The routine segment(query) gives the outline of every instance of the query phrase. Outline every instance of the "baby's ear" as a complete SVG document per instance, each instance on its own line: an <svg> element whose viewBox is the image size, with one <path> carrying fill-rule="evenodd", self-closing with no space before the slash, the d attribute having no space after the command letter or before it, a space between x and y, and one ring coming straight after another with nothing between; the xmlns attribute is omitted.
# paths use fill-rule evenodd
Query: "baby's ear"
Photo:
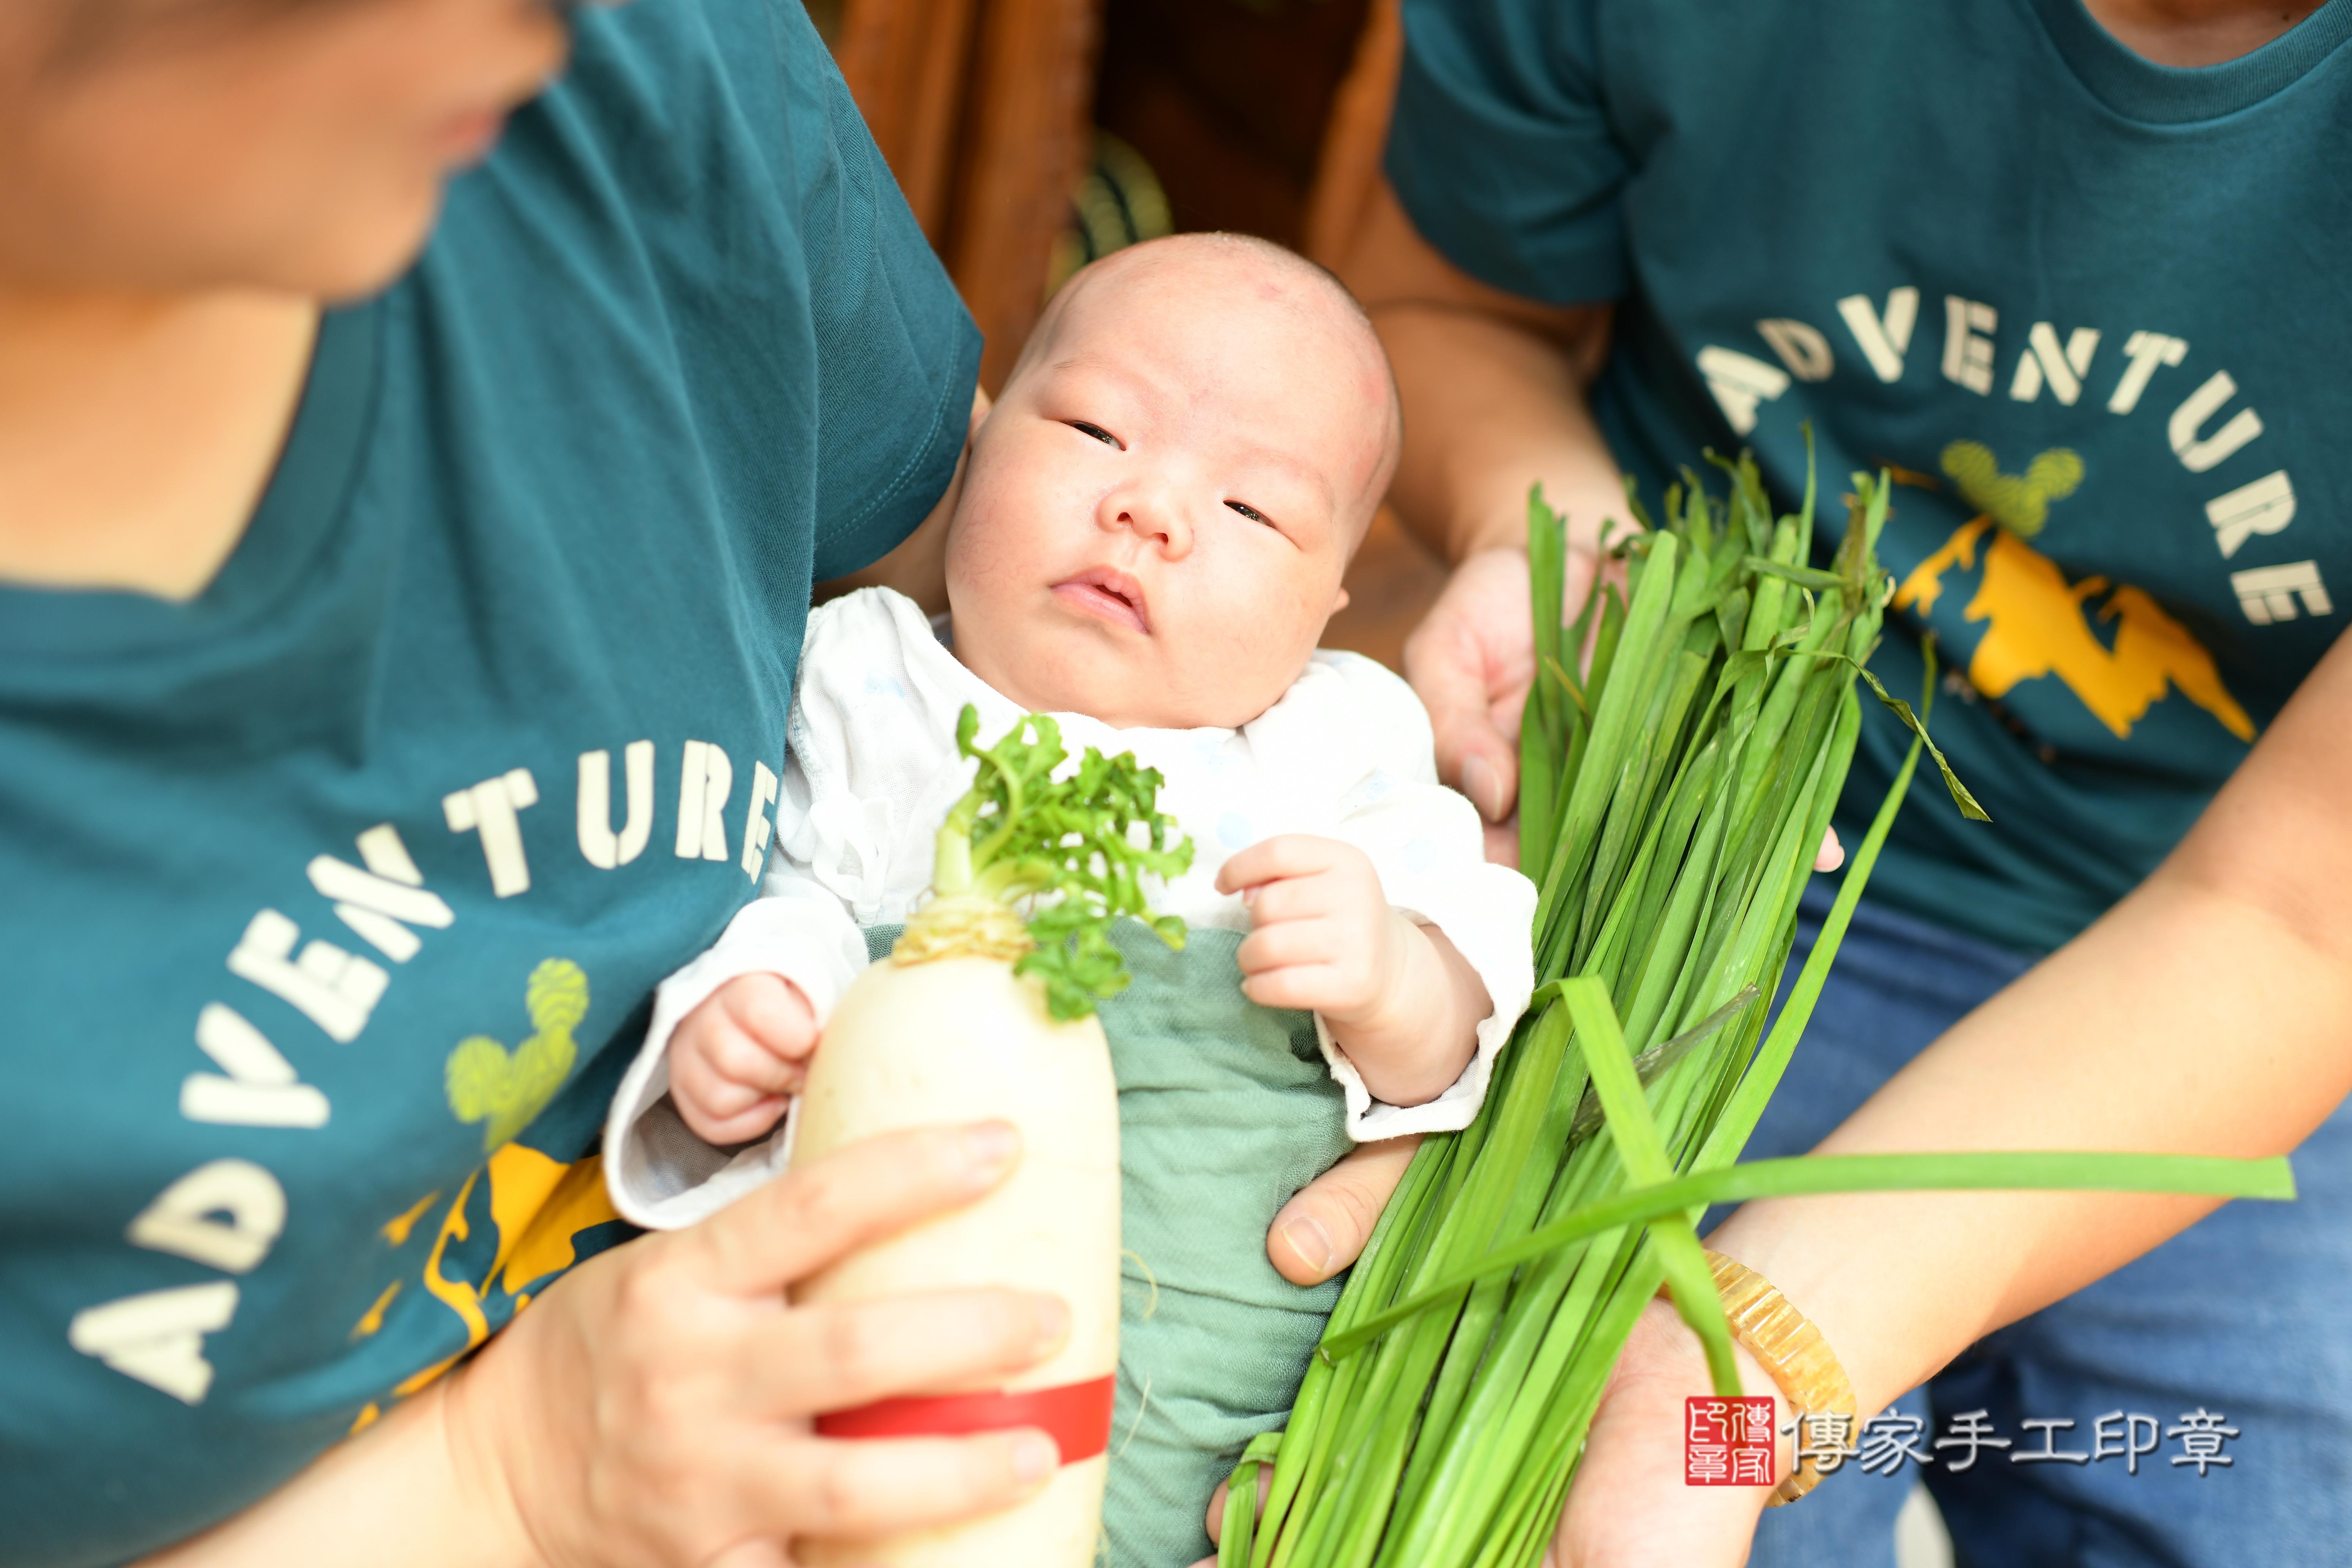
<svg viewBox="0 0 2352 1568"><path fill-rule="evenodd" d="M975 436L986 419L992 406L992 399L983 388L975 384L971 407L967 428L967 443Z"/></svg>
<svg viewBox="0 0 2352 1568"><path fill-rule="evenodd" d="M1332 611L1335 615L1348 607L1351 598L1345 586L1341 585L1338 590Z"/></svg>

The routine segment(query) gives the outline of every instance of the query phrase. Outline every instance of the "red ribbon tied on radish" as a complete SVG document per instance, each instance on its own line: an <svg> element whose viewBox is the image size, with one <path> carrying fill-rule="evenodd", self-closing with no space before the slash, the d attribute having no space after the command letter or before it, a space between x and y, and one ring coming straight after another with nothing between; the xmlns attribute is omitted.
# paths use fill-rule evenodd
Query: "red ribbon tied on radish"
<svg viewBox="0 0 2352 1568"><path fill-rule="evenodd" d="M995 1391L940 1396L896 1398L817 1416L814 1426L820 1436L853 1439L967 1435L1026 1427L1043 1428L1055 1441L1065 1467L1107 1452L1114 1409L1115 1376L1106 1376L1085 1382L1020 1392Z"/></svg>

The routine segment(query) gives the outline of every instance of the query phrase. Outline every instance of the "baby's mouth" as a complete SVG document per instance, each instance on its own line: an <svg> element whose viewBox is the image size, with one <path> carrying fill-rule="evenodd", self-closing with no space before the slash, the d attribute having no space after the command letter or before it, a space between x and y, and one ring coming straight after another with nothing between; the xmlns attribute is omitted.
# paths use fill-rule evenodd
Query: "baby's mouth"
<svg viewBox="0 0 2352 1568"><path fill-rule="evenodd" d="M1063 603L1104 622L1149 635L1150 624L1141 585L1129 574L1108 568L1094 568L1055 584L1052 590Z"/></svg>

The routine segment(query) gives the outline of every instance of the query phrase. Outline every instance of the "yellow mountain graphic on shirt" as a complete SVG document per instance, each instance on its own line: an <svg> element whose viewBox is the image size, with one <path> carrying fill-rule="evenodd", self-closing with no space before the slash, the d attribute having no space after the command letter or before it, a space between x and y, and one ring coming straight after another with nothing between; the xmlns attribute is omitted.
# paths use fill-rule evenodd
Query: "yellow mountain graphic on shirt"
<svg viewBox="0 0 2352 1568"><path fill-rule="evenodd" d="M2211 655L2142 589L2094 575L2070 584L2059 567L2026 544L2023 537L2041 531L2050 502L2073 493L2084 472L2078 455L2062 448L2037 456L2021 477L2001 473L1992 452L1979 442L1958 441L1945 448L1942 467L1964 498L1981 510L1903 581L1893 606L1931 614L1948 569L1974 567L1982 544L1985 568L1977 593L1963 611L1968 621L1990 623L1968 667L1970 682L1989 698L2001 699L2021 681L2054 675L2118 738L2126 738L2152 704L2175 687L2241 741L2252 741L2255 725L2225 688ZM2095 611L2099 621L2116 626L2112 651L2095 634L2085 603L2103 592L2108 596Z"/></svg>
<svg viewBox="0 0 2352 1568"><path fill-rule="evenodd" d="M434 1382L487 1340L492 1331L491 1311L499 1308L501 1321L528 1307L537 1284L572 1267L583 1234L620 1218L609 1201L599 1153L567 1164L519 1142L509 1142L464 1182L444 1214L420 1281L426 1293L454 1313L466 1331L465 1345L403 1379L390 1393L391 1399L405 1398ZM486 1218L496 1237L496 1249L478 1280L462 1270L454 1278L446 1269L451 1244L467 1240ZM404 1281L394 1279L352 1330L353 1341L379 1332ZM442 1194L436 1191L383 1227L384 1239L394 1247L404 1245L414 1226ZM351 1430L356 1433L381 1416L382 1404L373 1401L361 1411ZM488 1193L486 1213L470 1203L486 1176Z"/></svg>
<svg viewBox="0 0 2352 1568"><path fill-rule="evenodd" d="M443 1214L420 1280L425 1293L453 1313L465 1331L465 1344L397 1383L388 1397L404 1399L440 1377L530 1303L535 1285L572 1267L583 1235L620 1218L610 1202L598 1153L569 1163L514 1140L561 1089L579 1053L573 1032L589 1012L590 986L584 972L570 959L553 958L536 965L524 984L524 1010L533 1028L512 1051L488 1035L462 1040L445 1064L445 1088L451 1110L461 1121L483 1122L488 1162L465 1180ZM401 1248L442 1195L436 1189L383 1225L380 1232L388 1247ZM353 1341L382 1332L395 1303L403 1300L403 1280L388 1283L350 1333ZM467 1243L485 1226L495 1251L458 1261L452 1245ZM383 1405L372 1401L359 1413L351 1430L356 1434L380 1417ZM473 1201L486 1186L487 1203Z"/></svg>

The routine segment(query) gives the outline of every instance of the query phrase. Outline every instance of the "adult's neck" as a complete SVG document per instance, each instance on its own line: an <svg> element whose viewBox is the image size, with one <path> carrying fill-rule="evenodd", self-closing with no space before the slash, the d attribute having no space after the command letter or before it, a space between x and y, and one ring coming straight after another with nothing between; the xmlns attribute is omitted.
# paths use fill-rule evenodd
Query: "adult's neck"
<svg viewBox="0 0 2352 1568"><path fill-rule="evenodd" d="M320 316L315 301L280 294L226 290L164 295L12 285L0 279L0 583L47 587L125 589L183 601L202 593L236 546L273 468L298 405Z"/></svg>
<svg viewBox="0 0 2352 1568"><path fill-rule="evenodd" d="M2186 68L2214 66L2242 57L2280 37L2320 7L2326 0L2083 0L2087 9L2108 33L2135 52L2159 65Z"/></svg>

